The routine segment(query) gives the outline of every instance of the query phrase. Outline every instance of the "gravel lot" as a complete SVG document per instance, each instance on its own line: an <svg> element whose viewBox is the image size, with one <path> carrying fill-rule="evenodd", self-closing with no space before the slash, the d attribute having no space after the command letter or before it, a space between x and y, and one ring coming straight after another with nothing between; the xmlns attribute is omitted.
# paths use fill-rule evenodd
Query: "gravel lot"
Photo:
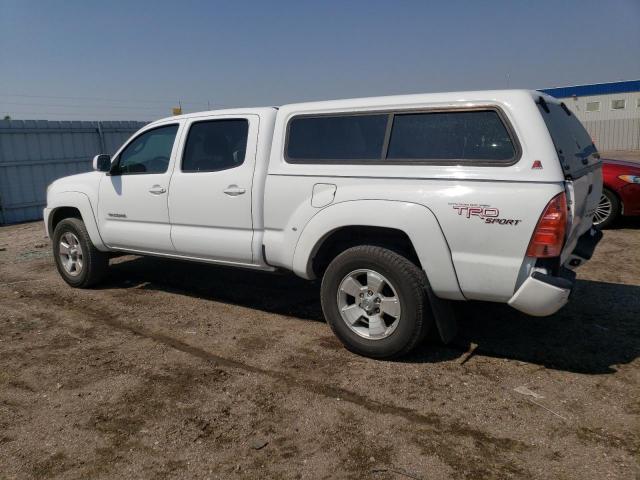
<svg viewBox="0 0 640 480"><path fill-rule="evenodd" d="M448 348L430 341L411 357L392 363L358 357L343 349L322 319L317 286L289 276L271 275L150 258L122 257L113 260L108 280L95 290L72 290L58 276L40 223L0 227L0 479L57 478L190 478L303 478L442 479L453 478L638 479L640 472L640 222L631 222L607 233L592 262L580 270L580 279L571 304L551 318L528 318L503 305L471 303L461 307L461 334Z"/></svg>

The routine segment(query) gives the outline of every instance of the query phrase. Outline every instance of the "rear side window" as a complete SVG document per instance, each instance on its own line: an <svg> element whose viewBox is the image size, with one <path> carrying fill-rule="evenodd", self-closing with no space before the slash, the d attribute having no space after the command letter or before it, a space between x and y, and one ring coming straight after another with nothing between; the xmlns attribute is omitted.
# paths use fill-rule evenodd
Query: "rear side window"
<svg viewBox="0 0 640 480"><path fill-rule="evenodd" d="M516 159L517 149L505 124L496 109L479 110L438 111L409 113L399 112L389 112L369 114L310 117L295 117L289 123L286 150L286 160L291 163L369 163L373 164L432 163L455 164L473 163L508 164Z"/></svg>
<svg viewBox="0 0 640 480"><path fill-rule="evenodd" d="M353 115L310 117L296 117L289 124L287 151L287 157L290 162L330 162L356 160L379 160L382 154L388 115L384 114L376 115Z"/></svg>
<svg viewBox="0 0 640 480"><path fill-rule="evenodd" d="M541 96L537 103L538 107L552 138L559 159L565 173L574 176L589 164L589 157L598 152L590 136L577 118L564 105L545 101Z"/></svg>
<svg viewBox="0 0 640 480"><path fill-rule="evenodd" d="M438 160L450 161L457 160L461 163L484 161L509 162L515 158L515 149L509 134L496 111L438 112L395 115L387 155L387 160L425 160L429 161Z"/></svg>
<svg viewBox="0 0 640 480"><path fill-rule="evenodd" d="M197 122L192 124L189 131L183 156L182 165L182 172L213 172L237 167L244 162L248 135L248 121L244 119L225 119Z"/></svg>

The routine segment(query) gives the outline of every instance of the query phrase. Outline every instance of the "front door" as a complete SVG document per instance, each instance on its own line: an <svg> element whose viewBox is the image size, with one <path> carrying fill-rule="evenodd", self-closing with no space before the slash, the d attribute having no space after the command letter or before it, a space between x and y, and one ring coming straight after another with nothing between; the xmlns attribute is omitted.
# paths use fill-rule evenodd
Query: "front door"
<svg viewBox="0 0 640 480"><path fill-rule="evenodd" d="M253 263L252 252L253 225L252 218L252 189L257 143L259 117L255 115L220 116L192 119L185 127L186 134L181 159L176 165L170 184L169 213L171 224L171 237L176 249L183 255L225 262L248 264Z"/></svg>
<svg viewBox="0 0 640 480"><path fill-rule="evenodd" d="M126 147L115 158L110 172L101 179L98 203L98 217L100 233L104 242L110 247L149 252L170 253L175 251L171 241L168 208L168 192L175 151L174 145L179 128L179 123L171 123L144 131L128 143Z"/></svg>

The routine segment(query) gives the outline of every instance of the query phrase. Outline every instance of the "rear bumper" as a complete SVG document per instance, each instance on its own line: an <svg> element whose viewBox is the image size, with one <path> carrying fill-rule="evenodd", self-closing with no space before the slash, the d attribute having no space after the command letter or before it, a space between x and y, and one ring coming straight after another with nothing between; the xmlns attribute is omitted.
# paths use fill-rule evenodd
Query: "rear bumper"
<svg viewBox="0 0 640 480"><path fill-rule="evenodd" d="M534 271L522 284L513 296L508 302L509 305L518 310L529 315L536 316L547 316L555 313L566 304L572 291L574 284L574 279L567 278L549 275L540 271Z"/></svg>
<svg viewBox="0 0 640 480"><path fill-rule="evenodd" d="M546 316L554 314L567 303L574 286L576 274L571 270L565 267L561 267L557 275L548 274L541 269L533 270L508 302L510 306L524 313L534 316ZM574 250L566 264L574 267L590 259L602 237L602 231L591 229L580 237Z"/></svg>

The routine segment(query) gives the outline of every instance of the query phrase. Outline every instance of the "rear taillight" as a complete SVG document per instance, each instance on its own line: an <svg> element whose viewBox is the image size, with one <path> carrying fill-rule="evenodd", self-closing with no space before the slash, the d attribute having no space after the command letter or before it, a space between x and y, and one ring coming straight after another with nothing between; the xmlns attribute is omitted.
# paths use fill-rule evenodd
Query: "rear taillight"
<svg viewBox="0 0 640 480"><path fill-rule="evenodd" d="M565 238L567 219L567 204L565 192L563 192L552 199L547 205L537 224L529 244L526 255L531 257L542 258L560 256Z"/></svg>

